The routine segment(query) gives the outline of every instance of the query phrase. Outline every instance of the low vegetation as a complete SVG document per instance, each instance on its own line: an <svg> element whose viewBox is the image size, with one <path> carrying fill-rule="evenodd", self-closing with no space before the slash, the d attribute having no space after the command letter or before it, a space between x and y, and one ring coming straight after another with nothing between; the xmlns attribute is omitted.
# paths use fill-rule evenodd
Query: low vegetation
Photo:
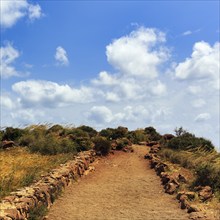
<svg viewBox="0 0 220 220"><path fill-rule="evenodd" d="M41 175L46 173L60 164L64 163L74 157L72 154L45 155L42 156L38 153L30 153L28 149L24 147L15 147L17 148L12 148L4 151L0 151L0 199L6 195L10 192L15 190L20 187L27 186L35 180L39 178Z"/></svg>
<svg viewBox="0 0 220 220"><path fill-rule="evenodd" d="M181 128L175 130L176 132L176 137L172 138L171 140L167 142L161 141L162 145L163 145L162 149L159 153L165 160L169 160L173 163L179 164L185 168L189 169L193 171L195 175L195 179L191 185L192 188L199 185L204 186L211 186L220 201L220 154L215 149L212 143L208 140L204 138L199 138L192 134L186 131Z"/></svg>
<svg viewBox="0 0 220 220"><path fill-rule="evenodd" d="M197 137L182 128L175 129L175 135L168 141L152 127L147 127L143 129L137 129L133 131L129 131L126 127L119 126L118 128L108 128L104 129L99 132L92 128L84 125L79 127L64 127L60 125L33 125L22 129L9 127L0 131L0 138L1 142L0 149L0 198L16 188L30 184L33 180L37 178L43 173L71 158L73 154L82 151L92 149L96 150L101 155L106 156L112 149L121 150L128 145L154 141L160 142L162 149L159 154L166 160L179 164L184 167L193 171L196 177L192 186L205 185L211 186L216 193L216 195L220 195L220 154L216 152L212 143L208 139ZM2 143L7 140L14 142L17 147L5 151Z"/></svg>

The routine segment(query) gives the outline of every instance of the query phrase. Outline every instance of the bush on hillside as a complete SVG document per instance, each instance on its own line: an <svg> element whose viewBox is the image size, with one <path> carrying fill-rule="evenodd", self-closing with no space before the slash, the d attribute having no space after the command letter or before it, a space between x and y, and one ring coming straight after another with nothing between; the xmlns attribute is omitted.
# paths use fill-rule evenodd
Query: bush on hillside
<svg viewBox="0 0 220 220"><path fill-rule="evenodd" d="M16 141L22 136L24 132L23 129L15 128L11 127L7 127L2 133L2 140L5 140Z"/></svg>
<svg viewBox="0 0 220 220"><path fill-rule="evenodd" d="M55 133L61 136L64 135L65 131L65 130L61 125L57 124L55 125L54 125L47 130L47 133Z"/></svg>
<svg viewBox="0 0 220 220"><path fill-rule="evenodd" d="M98 132L96 130L89 126L81 125L83 126L78 127L78 129L80 129L88 134L90 138L95 137L96 136Z"/></svg>
<svg viewBox="0 0 220 220"><path fill-rule="evenodd" d="M111 137L114 141L115 140L117 139L126 137L126 136L128 133L128 128L120 126L118 128L114 129L112 134Z"/></svg>
<svg viewBox="0 0 220 220"><path fill-rule="evenodd" d="M138 144L143 141L147 141L148 140L147 135L146 135L144 130L142 129L137 129L137 130L129 132L127 136L127 137L132 143L137 144Z"/></svg>
<svg viewBox="0 0 220 220"><path fill-rule="evenodd" d="M146 134L149 141L159 141L161 139L161 135L156 131L156 129L150 126L151 127L147 127L144 129L145 133Z"/></svg>
<svg viewBox="0 0 220 220"><path fill-rule="evenodd" d="M99 135L108 139L108 140L112 139L112 137L114 129L112 128L105 128L107 129L102 129L99 133Z"/></svg>
<svg viewBox="0 0 220 220"><path fill-rule="evenodd" d="M201 185L204 186L208 185L209 186L215 191L219 191L220 193L220 167L217 167L212 164L209 162L205 162L201 164L196 168L196 180L194 181L194 185L197 186Z"/></svg>
<svg viewBox="0 0 220 220"><path fill-rule="evenodd" d="M111 149L111 145L110 141L105 138L105 137L98 136L92 139L94 144L94 150L97 152L102 153L100 154L104 156L108 155Z"/></svg>
<svg viewBox="0 0 220 220"><path fill-rule="evenodd" d="M211 141L201 137L196 137L195 135L188 132L181 128L177 130L176 131L177 137L175 137L168 142L167 142L166 146L169 148L175 149L178 150L187 150L192 149L190 150L195 150L199 148L207 151L211 151L215 149L215 148Z"/></svg>
<svg viewBox="0 0 220 220"><path fill-rule="evenodd" d="M131 145L131 142L126 138L119 138L121 139L117 139L116 142L116 150L121 150L125 147Z"/></svg>

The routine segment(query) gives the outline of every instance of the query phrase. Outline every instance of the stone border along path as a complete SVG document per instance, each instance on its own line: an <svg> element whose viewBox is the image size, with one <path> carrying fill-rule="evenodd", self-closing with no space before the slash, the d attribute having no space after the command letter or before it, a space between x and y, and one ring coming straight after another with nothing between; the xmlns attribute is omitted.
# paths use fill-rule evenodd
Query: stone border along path
<svg viewBox="0 0 220 220"><path fill-rule="evenodd" d="M93 164L95 167L95 172L89 174L80 179L80 181L74 183L67 188L60 198L55 201L45 219L52 220L136 220L185 220L189 219L189 214L179 208L179 205L174 195L169 195L165 193L159 177L155 173L150 167L149 161L144 160L144 156L150 150L145 146L137 146L133 145L134 151L133 153L126 153L119 151L115 151L115 155L111 155L99 159Z"/></svg>
<svg viewBox="0 0 220 220"><path fill-rule="evenodd" d="M90 165L95 159L96 153L91 150L90 151L82 152L77 155L74 160L68 162L62 165L58 168L53 170L48 174L42 177L42 179L28 187L23 188L11 193L0 202L0 220L23 220L28 219L30 211L37 207L45 206L49 208L61 191L65 187L82 175L90 170Z"/></svg>

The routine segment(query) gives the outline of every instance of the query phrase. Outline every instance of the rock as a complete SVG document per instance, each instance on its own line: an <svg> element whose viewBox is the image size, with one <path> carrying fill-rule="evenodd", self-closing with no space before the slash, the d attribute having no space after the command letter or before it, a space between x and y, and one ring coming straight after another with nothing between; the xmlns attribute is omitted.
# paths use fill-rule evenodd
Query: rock
<svg viewBox="0 0 220 220"><path fill-rule="evenodd" d="M181 196L184 195L186 196L188 200L192 200L191 201L195 199L196 192L195 194L195 192L187 191L189 192L181 191L179 192L178 193L176 198L179 200L180 200Z"/></svg>
<svg viewBox="0 0 220 220"><path fill-rule="evenodd" d="M156 141L152 141L150 142L149 142L145 145L151 147L154 145L158 145L160 143Z"/></svg>
<svg viewBox="0 0 220 220"><path fill-rule="evenodd" d="M153 168L158 164L160 163L160 160L157 158L153 158L150 160L150 164L151 168Z"/></svg>
<svg viewBox="0 0 220 220"><path fill-rule="evenodd" d="M181 210L182 209L187 209L185 208L189 207L189 203L187 199L187 196L185 195L181 195L179 199L180 203Z"/></svg>
<svg viewBox="0 0 220 220"><path fill-rule="evenodd" d="M5 140L3 141L2 142L2 149L6 149L17 146L17 143L16 145L14 141L9 141Z"/></svg>
<svg viewBox="0 0 220 220"><path fill-rule="evenodd" d="M159 151L160 149L161 151L161 147L158 143L157 145L153 145L150 150L149 153L158 153Z"/></svg>
<svg viewBox="0 0 220 220"><path fill-rule="evenodd" d="M177 189L179 186L176 184L172 182L170 182L166 184L165 187L165 192L169 194L173 194Z"/></svg>
<svg viewBox="0 0 220 220"><path fill-rule="evenodd" d="M212 198L213 197L212 188L209 186L205 186L204 188L203 186L199 193L199 197L202 201L206 201Z"/></svg>
<svg viewBox="0 0 220 220"><path fill-rule="evenodd" d="M165 163L160 163L158 164L154 167L157 174L158 175L160 175L163 171L164 173L167 166Z"/></svg>
<svg viewBox="0 0 220 220"><path fill-rule="evenodd" d="M175 136L171 134L164 134L163 137L164 140L168 141L174 138Z"/></svg>
<svg viewBox="0 0 220 220"><path fill-rule="evenodd" d="M199 212L200 211L198 207L194 205L190 205L188 206L187 207L187 212L190 213L195 212Z"/></svg>
<svg viewBox="0 0 220 220"><path fill-rule="evenodd" d="M178 177L178 181L182 182L183 183L187 183L187 181L186 177L185 177L181 174L179 174Z"/></svg>
<svg viewBox="0 0 220 220"><path fill-rule="evenodd" d="M144 159L152 159L153 158L152 154L147 153L144 157Z"/></svg>
<svg viewBox="0 0 220 220"><path fill-rule="evenodd" d="M129 153L134 152L134 149L130 146L125 146L123 149L124 152L131 152Z"/></svg>
<svg viewBox="0 0 220 220"><path fill-rule="evenodd" d="M161 179L163 185L167 184L171 179L170 175L168 173L164 172L163 171L160 175Z"/></svg>

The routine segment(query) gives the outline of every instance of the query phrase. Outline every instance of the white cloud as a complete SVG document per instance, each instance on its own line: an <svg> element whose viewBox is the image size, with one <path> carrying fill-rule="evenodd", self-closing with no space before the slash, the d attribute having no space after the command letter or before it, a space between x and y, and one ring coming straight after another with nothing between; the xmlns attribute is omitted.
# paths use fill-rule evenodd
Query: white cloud
<svg viewBox="0 0 220 220"><path fill-rule="evenodd" d="M197 99L192 102L192 106L196 108L200 108L206 105L206 101L203 99Z"/></svg>
<svg viewBox="0 0 220 220"><path fill-rule="evenodd" d="M208 113L202 113L198 115L197 115L195 119L193 120L196 122L204 122L210 119L211 117L212 116Z"/></svg>
<svg viewBox="0 0 220 220"><path fill-rule="evenodd" d="M11 114L12 120L19 120L21 124L22 123L39 123L39 118L45 117L45 115L43 111L39 110L36 111L35 109L19 109L17 110L15 111L17 112L12 112Z"/></svg>
<svg viewBox="0 0 220 220"><path fill-rule="evenodd" d="M102 85L109 86L118 85L118 80L116 74L115 76L108 73L109 72L103 71L99 73L99 75L98 79L93 79L92 82L93 84L98 85Z"/></svg>
<svg viewBox="0 0 220 220"><path fill-rule="evenodd" d="M159 47L161 43L165 42L165 34L155 29L152 29L141 27L140 28L132 32L128 35L115 40L110 44L106 48L106 53L108 61L112 65L123 74L130 76L139 76L150 79L156 78L158 75L158 68L161 64L165 62L169 55L167 48Z"/></svg>
<svg viewBox="0 0 220 220"><path fill-rule="evenodd" d="M192 95L200 94L202 90L202 88L200 86L196 85L190 85L188 88L189 93L194 94Z"/></svg>
<svg viewBox="0 0 220 220"><path fill-rule="evenodd" d="M186 36L191 35L195 33L197 33L201 31L201 29L197 29L192 31L190 30L188 30L182 33L183 36Z"/></svg>
<svg viewBox="0 0 220 220"><path fill-rule="evenodd" d="M93 97L95 93L91 88L86 87L82 87L78 89L72 88L68 85L60 85L54 82L46 81L27 80L29 81L23 81L13 84L12 89L19 95L21 104L28 107L40 106L49 107L59 106L70 105L74 103L85 103L90 102L95 98Z"/></svg>
<svg viewBox="0 0 220 220"><path fill-rule="evenodd" d="M6 95L0 95L0 105L2 108L9 109L13 109L15 107L15 103L11 100L11 98Z"/></svg>
<svg viewBox="0 0 220 220"><path fill-rule="evenodd" d="M177 79L185 80L189 80L208 79L215 80L219 78L219 48L220 44L216 43L212 46L207 43L203 41L194 44L193 51L190 58L186 58L184 62L178 64L176 68L175 69L175 74Z"/></svg>
<svg viewBox="0 0 220 220"><path fill-rule="evenodd" d="M120 101L120 99L118 95L116 93L112 92L107 92L106 95L106 99L107 101L116 102Z"/></svg>
<svg viewBox="0 0 220 220"><path fill-rule="evenodd" d="M0 69L1 77L4 78L8 78L12 76L18 76L19 74L19 73L12 65L13 62L20 56L19 51L14 48L9 42L6 46L0 48Z"/></svg>
<svg viewBox="0 0 220 220"><path fill-rule="evenodd" d="M30 4L26 1L28 0L10 1L4 1L4 0L0 2L1 6L1 18L0 22L1 26L5 28L9 28L16 24L17 21L23 17L27 16L32 20L40 18L42 15L41 8L37 3L36 5Z"/></svg>
<svg viewBox="0 0 220 220"><path fill-rule="evenodd" d="M36 4L38 5L32 5L30 3L28 9L29 13L28 15L29 19L33 21L33 20L38 19L42 16L42 11L40 5Z"/></svg>
<svg viewBox="0 0 220 220"><path fill-rule="evenodd" d="M193 32L189 30L187 31L186 31L183 33L181 34L184 36L191 35Z"/></svg>
<svg viewBox="0 0 220 220"><path fill-rule="evenodd" d="M66 66L70 63L69 62L66 50L62 47L60 46L59 45L56 49L56 51L55 56L54 56L59 65L63 65Z"/></svg>
<svg viewBox="0 0 220 220"><path fill-rule="evenodd" d="M87 116L89 120L93 121L99 124L108 123L112 121L113 117L112 111L108 108L105 106L93 106L88 114L88 116Z"/></svg>
<svg viewBox="0 0 220 220"><path fill-rule="evenodd" d="M141 128L152 125L160 131L165 133L172 132L174 128L182 126L191 132L212 139L216 145L219 135L219 90L217 90L219 79L219 64L216 64L217 60L219 43L217 43L212 46L204 42L198 42L194 44L192 55L181 62L176 64L171 70L175 70L175 77L164 70L163 64L169 56L167 49L161 49L161 43L165 42L165 34L154 29L140 28L128 35L115 40L108 45L106 51L107 57L115 72L102 71L86 85L78 87L74 87L67 84L60 84L55 82L32 80L17 82L12 87L13 95L4 97L3 123L8 125L8 122L29 122L30 114L37 112L42 112L41 115L34 116L30 121L39 122L74 123L74 125L87 124L96 128L115 127L121 125L125 126L131 129ZM11 67L16 55L10 55L11 58L5 58L6 63ZM143 65L147 65L146 70L152 69L154 72L142 71L135 72L136 67L142 70ZM13 105L18 107L19 116L17 118ZM146 62L141 59L145 55L149 58ZM159 62L149 59L152 57L157 57ZM135 58L133 64L129 66L133 58ZM166 55L160 55L161 51ZM128 48L132 48L131 52ZM123 51L127 51L128 55Z"/></svg>

